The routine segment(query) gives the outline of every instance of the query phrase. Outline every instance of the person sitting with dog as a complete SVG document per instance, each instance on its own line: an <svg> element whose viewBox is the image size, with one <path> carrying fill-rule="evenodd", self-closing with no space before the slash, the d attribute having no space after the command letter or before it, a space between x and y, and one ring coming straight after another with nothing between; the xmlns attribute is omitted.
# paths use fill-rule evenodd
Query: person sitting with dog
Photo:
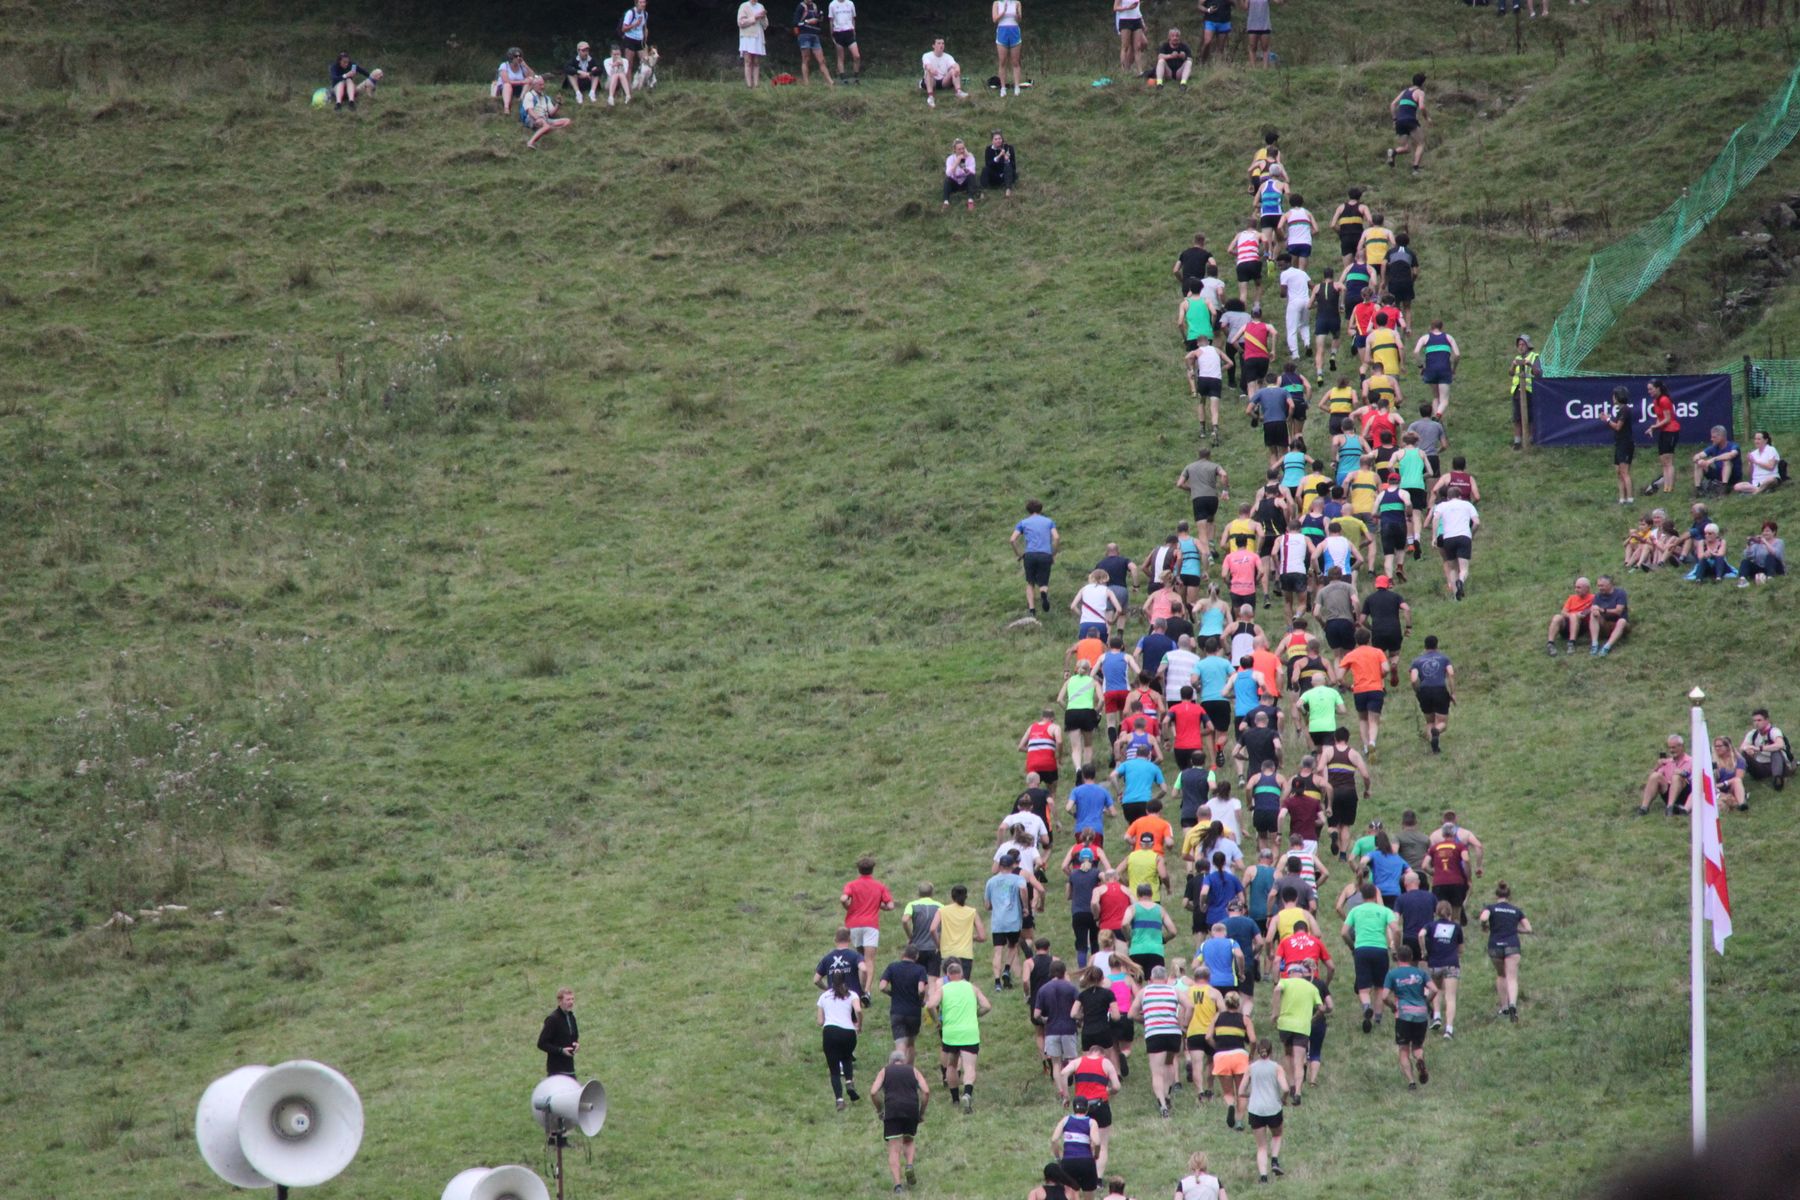
<svg viewBox="0 0 1800 1200"><path fill-rule="evenodd" d="M621 46L613 45L605 65L608 91L607 104L613 107L618 92L623 91L625 103L629 104L632 97L632 86L631 82L632 66Z"/></svg>
<svg viewBox="0 0 1800 1200"><path fill-rule="evenodd" d="M570 119L558 117L559 105L545 90L543 76L533 75L526 81L524 93L521 98L521 119L531 131L527 144L528 148L536 148L538 141L548 132L566 127L571 123Z"/></svg>
<svg viewBox="0 0 1800 1200"><path fill-rule="evenodd" d="M1013 146L1006 142L1000 130L994 130L985 153L985 163L982 175L982 186L1002 188L1005 196L1010 197L1017 178L1016 158Z"/></svg>
<svg viewBox="0 0 1800 1200"><path fill-rule="evenodd" d="M603 72L602 64L592 57L590 43L581 40L576 47L575 56L564 66L564 87L572 87L578 104L586 102L597 102L597 91ZM585 101L583 96L584 88L586 92Z"/></svg>
<svg viewBox="0 0 1800 1200"><path fill-rule="evenodd" d="M967 98L967 93L963 88L960 66L946 51L944 37L934 39L932 50L922 56L923 79L922 86L925 92L928 107L935 107L935 91L952 88L958 98Z"/></svg>
<svg viewBox="0 0 1800 1200"><path fill-rule="evenodd" d="M969 152L963 139L957 138L953 143L952 153L945 159L945 174L943 182L943 209L949 209L951 195L962 193L967 197L967 209L972 212L975 207L974 191L978 171L975 159Z"/></svg>
<svg viewBox="0 0 1800 1200"><path fill-rule="evenodd" d="M334 110L341 110L347 103L351 110L355 110L359 87L356 77L362 73L361 68L353 62L350 53L342 51L330 67L330 95L334 102Z"/></svg>
<svg viewBox="0 0 1800 1200"><path fill-rule="evenodd" d="M510 113L514 96L523 97L534 74L528 63L523 59L522 52L518 47L510 47L506 53L506 58L499 66L496 79L490 93L503 101L503 113Z"/></svg>

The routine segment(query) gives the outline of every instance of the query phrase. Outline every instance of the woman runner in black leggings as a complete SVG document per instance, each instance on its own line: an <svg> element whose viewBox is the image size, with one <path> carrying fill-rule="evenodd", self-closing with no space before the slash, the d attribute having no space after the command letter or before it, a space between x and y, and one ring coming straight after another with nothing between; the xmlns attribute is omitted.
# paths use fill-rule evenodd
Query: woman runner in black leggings
<svg viewBox="0 0 1800 1200"><path fill-rule="evenodd" d="M827 1063L837 1111L845 1111L847 1097L852 1103L859 1099L853 1080L854 1057L863 1009L859 999L850 987L851 976L834 972L830 978L827 989L817 1000L818 1021L822 1029L823 1050Z"/></svg>

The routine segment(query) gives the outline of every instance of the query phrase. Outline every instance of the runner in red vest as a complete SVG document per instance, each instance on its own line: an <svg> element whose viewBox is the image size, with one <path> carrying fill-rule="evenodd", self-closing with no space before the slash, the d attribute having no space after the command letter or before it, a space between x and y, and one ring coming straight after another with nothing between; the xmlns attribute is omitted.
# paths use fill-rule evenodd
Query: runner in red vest
<svg viewBox="0 0 1800 1200"><path fill-rule="evenodd" d="M1073 1098L1085 1101L1095 1132L1093 1147L1096 1171L1104 1176L1108 1152L1112 1119L1109 1098L1121 1089L1121 1081L1116 1069L1103 1050L1093 1047L1063 1068L1063 1077L1071 1084Z"/></svg>
<svg viewBox="0 0 1800 1200"><path fill-rule="evenodd" d="M1058 777L1059 762L1063 737L1062 728L1054 721L1055 711L1050 708L1043 708L1040 720L1031 724L1019 741L1017 749L1025 754L1025 773L1037 773L1043 786L1053 794Z"/></svg>

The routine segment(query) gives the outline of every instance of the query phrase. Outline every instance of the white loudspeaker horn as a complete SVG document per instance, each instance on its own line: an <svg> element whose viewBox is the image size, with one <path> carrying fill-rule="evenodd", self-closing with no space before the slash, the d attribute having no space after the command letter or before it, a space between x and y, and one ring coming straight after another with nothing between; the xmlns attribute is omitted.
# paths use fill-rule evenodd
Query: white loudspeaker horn
<svg viewBox="0 0 1800 1200"><path fill-rule="evenodd" d="M241 1067L213 1081L201 1095L196 1115L196 1136L203 1159L214 1172L228 1183L241 1188L264 1188L274 1186L274 1180L265 1177L252 1167L243 1153L239 1135L239 1119L245 1095L251 1086L270 1069L265 1065L250 1065Z"/></svg>
<svg viewBox="0 0 1800 1200"><path fill-rule="evenodd" d="M464 1170L450 1180L442 1194L441 1200L549 1200L548 1188L535 1173L523 1166L510 1165L493 1168L479 1167Z"/></svg>
<svg viewBox="0 0 1800 1200"><path fill-rule="evenodd" d="M363 1133L363 1109L354 1087L337 1070L310 1060L295 1060L272 1067L244 1066L214 1081L203 1093L196 1116L196 1134L204 1160L223 1179L239 1187L310 1186L326 1182L344 1170L355 1156Z"/></svg>
<svg viewBox="0 0 1800 1200"><path fill-rule="evenodd" d="M596 1135L604 1125L607 1108L606 1090L597 1079L581 1083L568 1076L554 1075L545 1078L535 1087L532 1096L532 1108L538 1123L549 1133L557 1121L563 1122L589 1137Z"/></svg>

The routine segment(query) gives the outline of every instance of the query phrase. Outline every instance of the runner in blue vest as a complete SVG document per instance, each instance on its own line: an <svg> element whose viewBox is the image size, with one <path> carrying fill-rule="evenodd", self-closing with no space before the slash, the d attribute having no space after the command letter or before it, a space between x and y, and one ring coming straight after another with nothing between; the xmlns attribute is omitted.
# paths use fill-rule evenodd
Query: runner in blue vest
<svg viewBox="0 0 1800 1200"><path fill-rule="evenodd" d="M1449 400L1449 390L1460 355L1460 349L1454 338L1445 332L1442 320L1433 320L1429 331L1416 342L1413 355L1421 362L1423 382L1432 388L1433 404L1432 418L1443 421Z"/></svg>

